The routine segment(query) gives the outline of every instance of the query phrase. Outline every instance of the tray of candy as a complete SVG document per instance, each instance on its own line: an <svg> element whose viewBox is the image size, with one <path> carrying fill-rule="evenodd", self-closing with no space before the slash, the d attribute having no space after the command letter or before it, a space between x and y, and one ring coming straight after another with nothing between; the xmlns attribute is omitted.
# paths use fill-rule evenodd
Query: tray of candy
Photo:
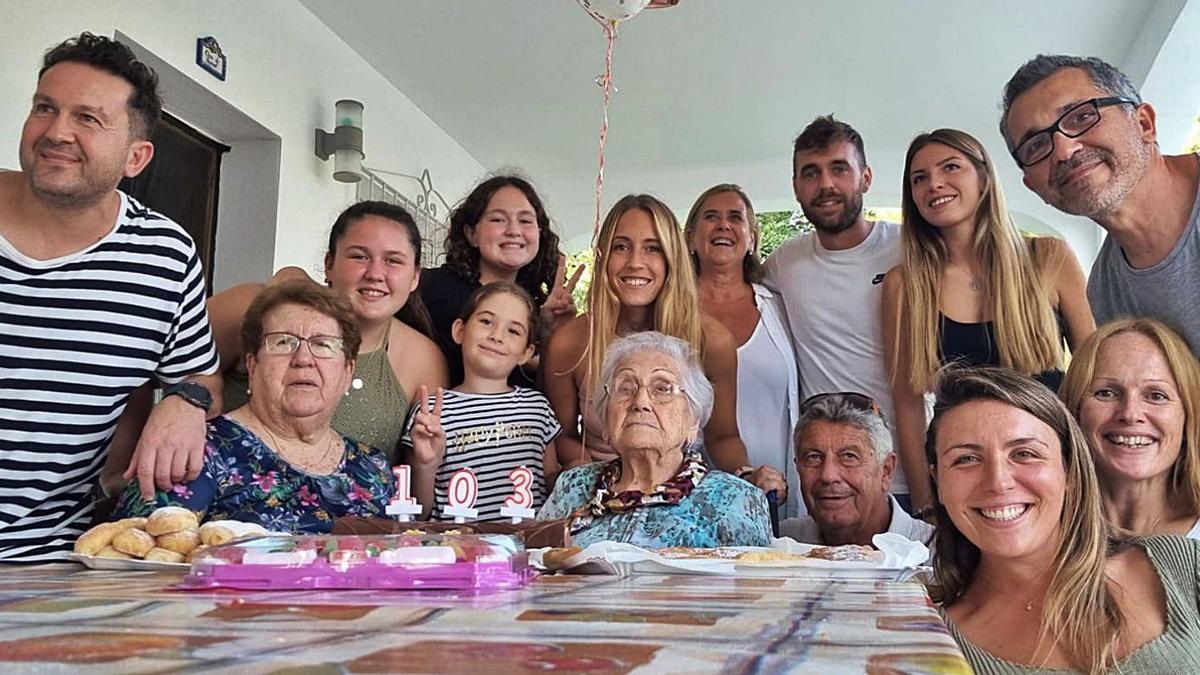
<svg viewBox="0 0 1200 675"><path fill-rule="evenodd" d="M195 559L181 587L190 589L231 588L255 590L342 589L470 589L489 590L521 587L529 583L537 573L528 565L528 555L518 538L508 535L480 535L408 533L370 536L322 535L271 536L214 547Z"/></svg>

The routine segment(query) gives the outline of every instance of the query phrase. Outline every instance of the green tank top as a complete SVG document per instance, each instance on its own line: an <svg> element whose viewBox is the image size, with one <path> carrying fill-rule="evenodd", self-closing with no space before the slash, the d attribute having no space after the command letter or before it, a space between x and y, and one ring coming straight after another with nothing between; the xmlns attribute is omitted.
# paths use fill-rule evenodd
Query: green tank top
<svg viewBox="0 0 1200 675"><path fill-rule="evenodd" d="M335 410L331 425L335 430L383 452L394 465L398 460L398 444L403 432L409 408L409 401L391 366L388 356L390 324L382 347L375 351L358 356L354 377L363 386L352 388ZM248 401L248 375L242 371L225 374L223 391L224 397L223 407L227 412L242 406Z"/></svg>

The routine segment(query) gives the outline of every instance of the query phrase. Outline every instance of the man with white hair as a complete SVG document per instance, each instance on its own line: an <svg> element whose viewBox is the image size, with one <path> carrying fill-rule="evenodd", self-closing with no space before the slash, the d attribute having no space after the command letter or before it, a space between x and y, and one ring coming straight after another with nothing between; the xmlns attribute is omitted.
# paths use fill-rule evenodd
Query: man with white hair
<svg viewBox="0 0 1200 675"><path fill-rule="evenodd" d="M828 545L860 544L870 545L875 534L891 532L928 544L934 532L934 527L908 515L889 492L897 461L892 449L892 437L875 402L864 394L847 392L819 394L802 403L794 438L796 464L801 483L801 493L809 512L807 517L784 520L780 527L781 534L804 543Z"/></svg>

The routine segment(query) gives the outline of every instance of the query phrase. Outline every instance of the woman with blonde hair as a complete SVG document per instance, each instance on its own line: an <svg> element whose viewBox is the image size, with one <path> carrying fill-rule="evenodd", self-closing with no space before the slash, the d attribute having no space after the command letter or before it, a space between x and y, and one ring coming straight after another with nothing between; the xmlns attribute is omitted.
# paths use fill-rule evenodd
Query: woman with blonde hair
<svg viewBox="0 0 1200 675"><path fill-rule="evenodd" d="M685 221L684 234L696 274L700 308L728 330L736 344L738 392L736 407L738 428L752 465L769 464L785 475L792 486L800 485L792 450L792 433L799 418L799 374L781 298L761 283L765 273L758 252L761 234L750 199L739 185L723 182L704 191L695 201ZM807 513L798 489L791 492L781 510L783 517L798 518Z"/></svg>
<svg viewBox="0 0 1200 675"><path fill-rule="evenodd" d="M1100 490L1087 441L1064 404L1050 390L1030 378L1001 367L949 369L935 385L936 404L926 443L927 465L935 483L937 527L934 562L937 584L930 593L976 674L1039 673L1059 669L1091 673L1196 672L1200 667L1200 611L1197 604L1197 573L1200 566L1200 542L1174 537L1151 537L1123 542L1111 538L1101 513Z"/></svg>
<svg viewBox="0 0 1200 675"><path fill-rule="evenodd" d="M1113 526L1137 535L1174 534L1200 540L1200 364L1180 335L1160 321L1148 318L1119 318L1100 327L1077 350L1058 394L1075 415L1090 445L1098 473L1105 514Z"/></svg>
<svg viewBox="0 0 1200 675"><path fill-rule="evenodd" d="M553 334L544 356L545 390L564 431L558 442L560 465L569 467L592 461L611 461L616 455L604 441L604 432L590 415L584 414L580 434L580 412L590 410L589 402L597 396L594 374L600 372L607 347L618 337L651 329L683 340L700 354L702 365L715 390L713 413L704 428L703 443L717 468L746 478L765 490L776 489L784 496L786 484L781 475L770 467L750 468L745 447L738 433L736 414L736 347L728 331L720 323L701 313L698 306L696 282L678 221L666 205L651 195L625 195L609 211L598 234L593 279L588 295L588 313L575 318Z"/></svg>
<svg viewBox="0 0 1200 675"><path fill-rule="evenodd" d="M1084 275L1077 260L1062 239L1023 235L1010 219L992 161L980 141L957 129L940 129L915 137L908 150L904 170L903 199L902 262L885 276L883 294L884 355L892 385L899 455L906 476L911 476L910 492L916 515L927 514L930 494L923 467L921 450L926 418L923 396L940 366L947 363L1005 366L1034 377L1056 389L1064 366L1063 338L1072 347L1095 329L1086 296Z"/></svg>

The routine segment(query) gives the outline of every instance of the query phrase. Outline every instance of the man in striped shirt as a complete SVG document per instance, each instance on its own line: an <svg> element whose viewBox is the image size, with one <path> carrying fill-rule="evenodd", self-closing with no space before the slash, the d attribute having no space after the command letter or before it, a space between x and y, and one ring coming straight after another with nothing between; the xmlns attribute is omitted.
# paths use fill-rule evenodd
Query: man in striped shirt
<svg viewBox="0 0 1200 675"><path fill-rule="evenodd" d="M166 385L163 402L156 406L143 429L128 474L138 474L144 492L196 475L202 464L206 414L219 410L209 392L220 392L216 352L205 312L204 278L193 241L180 227L115 189L122 178L139 174L154 155L149 139L161 112L156 75L119 42L85 33L55 47L46 54L19 147L21 172L0 172L0 563L53 560L62 556L91 521L93 490L118 422L132 391L151 380Z"/></svg>

